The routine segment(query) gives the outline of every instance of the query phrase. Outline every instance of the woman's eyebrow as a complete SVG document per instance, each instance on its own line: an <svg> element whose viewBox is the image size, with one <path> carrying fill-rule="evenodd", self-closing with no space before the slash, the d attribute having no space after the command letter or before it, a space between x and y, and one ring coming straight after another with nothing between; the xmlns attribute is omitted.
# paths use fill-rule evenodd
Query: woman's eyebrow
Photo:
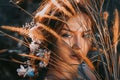
<svg viewBox="0 0 120 80"><path fill-rule="evenodd" d="M61 32L63 30L71 32L75 32L73 31L72 31L68 28L62 28ZM91 32L93 30L89 29L82 32L88 33L86 32Z"/></svg>
<svg viewBox="0 0 120 80"><path fill-rule="evenodd" d="M71 29L66 28L62 28L61 32L63 30L72 32L74 31L69 30Z"/></svg>

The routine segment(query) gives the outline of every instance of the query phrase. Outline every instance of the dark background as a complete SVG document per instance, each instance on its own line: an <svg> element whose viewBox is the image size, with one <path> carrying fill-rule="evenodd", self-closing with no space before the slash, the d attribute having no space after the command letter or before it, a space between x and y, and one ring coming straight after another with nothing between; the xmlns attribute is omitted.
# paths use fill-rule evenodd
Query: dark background
<svg viewBox="0 0 120 80"><path fill-rule="evenodd" d="M19 69L19 64L14 62L10 61L11 57L13 57L17 58L21 60L25 60L24 59L16 55L16 53L26 52L28 49L24 46L20 45L19 42L17 42L10 38L5 36L4 35L0 33L0 50L7 49L9 49L1 52L0 53L0 80L28 80L27 78L23 78L18 76L16 70L18 67ZM27 23L25 22L30 22L32 20L31 16L26 13L22 10L12 3L11 4L10 0L0 0L0 26L7 25L12 26L16 26L21 27ZM31 14L39 7L39 2L40 4L41 0L22 0L22 2L18 4L18 5ZM5 30L4 30L0 28L0 31L2 31L6 33L11 35L20 39L23 39L23 37L14 32L9 31ZM17 0L12 0L15 1L19 1Z"/></svg>
<svg viewBox="0 0 120 80"><path fill-rule="evenodd" d="M19 52L18 53L27 51L28 49L24 46L19 45L19 43L15 41L10 38L7 37L0 33L0 50L6 49L10 49L2 52L0 52L0 80L25 80L17 76L16 70L19 66L20 65L13 62L9 61L10 58L16 55L13 55L13 53ZM7 0L0 0L0 26L6 25L15 26L21 26L25 25L26 22L30 22L32 20L31 16L27 14L22 10L15 5L9 2L11 1ZM18 4L20 6L31 14L39 7L39 2L40 4L41 0L21 0L24 1ZM112 0L106 0L107 6L104 6L104 10L110 12L111 16L113 13L114 8L118 8L120 11L120 0ZM5 30L4 30L0 28L0 30L18 38L23 39L23 37L22 37L17 34L16 33ZM11 50L13 51L11 55L10 51L8 51ZM108 2L108 1L109 1L109 5ZM19 0L15 0L17 1ZM15 51L16 50L18 51Z"/></svg>

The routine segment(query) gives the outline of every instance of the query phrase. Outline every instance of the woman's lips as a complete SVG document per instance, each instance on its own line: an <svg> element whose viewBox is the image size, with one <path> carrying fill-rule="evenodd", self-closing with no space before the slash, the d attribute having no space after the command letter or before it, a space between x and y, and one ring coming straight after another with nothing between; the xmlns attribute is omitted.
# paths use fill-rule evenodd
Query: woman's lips
<svg viewBox="0 0 120 80"><path fill-rule="evenodd" d="M79 60L77 55L71 55L70 57L75 60Z"/></svg>
<svg viewBox="0 0 120 80"><path fill-rule="evenodd" d="M79 53L72 53L70 56L71 58L75 60L80 61L81 59L80 55L77 54Z"/></svg>

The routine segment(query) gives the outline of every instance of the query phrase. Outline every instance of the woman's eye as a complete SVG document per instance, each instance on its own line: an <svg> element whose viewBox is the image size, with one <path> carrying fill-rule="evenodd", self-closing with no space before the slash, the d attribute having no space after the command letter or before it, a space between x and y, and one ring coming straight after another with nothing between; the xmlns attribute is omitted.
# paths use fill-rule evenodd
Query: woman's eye
<svg viewBox="0 0 120 80"><path fill-rule="evenodd" d="M65 33L61 35L62 37L67 38L71 38L73 36L67 33Z"/></svg>
<svg viewBox="0 0 120 80"><path fill-rule="evenodd" d="M91 36L91 34L89 33L84 33L83 37L86 38L90 38Z"/></svg>

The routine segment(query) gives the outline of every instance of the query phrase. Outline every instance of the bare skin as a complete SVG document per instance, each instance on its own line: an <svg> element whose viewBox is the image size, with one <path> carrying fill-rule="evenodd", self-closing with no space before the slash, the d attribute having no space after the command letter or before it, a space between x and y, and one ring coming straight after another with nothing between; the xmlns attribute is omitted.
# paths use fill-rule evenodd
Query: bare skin
<svg viewBox="0 0 120 80"><path fill-rule="evenodd" d="M79 51L86 56L91 47L91 38L90 40L91 34L91 22L88 16L84 14L79 14L81 15L74 16L68 20L67 24L69 25L67 26L68 25L64 25L60 33L61 36L63 41L74 50L80 52ZM70 50L64 48L64 44L65 46L64 42L63 44L60 44L59 40L57 43L57 46L61 47L60 48L60 50L58 52L60 57L62 57L64 61L67 61L67 63L72 64L80 64L80 62L73 54ZM65 52L60 52L63 51ZM81 53L77 53L79 54Z"/></svg>
<svg viewBox="0 0 120 80"><path fill-rule="evenodd" d="M81 62L81 60L80 60L74 55L72 50L79 51L83 53L81 54L87 55L87 54L91 47L91 38L90 40L91 33L91 29L92 25L90 19L86 14L82 13L82 14L75 16L74 16L67 21L68 26L66 25L64 25L62 29L59 34L60 34L60 35L62 39L63 40L57 40L57 43L56 43L58 47L56 50L56 51L61 58L62 58L64 63L62 63L62 62L58 60L57 63L61 64L59 65L55 68L53 68L53 69L53 73L51 69L50 71L49 69L49 73L51 73L51 72L55 75L57 76L59 73L59 76L58 77L63 79L66 78L69 80L73 80L72 78L73 76L77 76L77 72L78 66ZM85 71L86 71L91 74L89 70L88 72L88 69L85 69ZM55 69L60 71L54 71ZM91 78L94 80L96 79ZM76 53L79 54L81 53Z"/></svg>

